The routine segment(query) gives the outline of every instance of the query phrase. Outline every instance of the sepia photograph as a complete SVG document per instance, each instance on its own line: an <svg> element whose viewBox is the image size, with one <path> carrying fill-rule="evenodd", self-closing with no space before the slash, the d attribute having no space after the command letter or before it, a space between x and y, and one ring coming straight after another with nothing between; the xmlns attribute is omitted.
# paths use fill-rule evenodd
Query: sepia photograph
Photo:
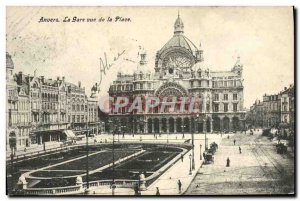
<svg viewBox="0 0 300 201"><path fill-rule="evenodd" d="M295 22L295 10L293 6L262 7L248 6L241 7L199 6L135 6L6 6L6 81L5 101L6 141L5 151L6 157L6 195L11 196L183 196L279 196L295 196L296 173L295 140Z"/></svg>

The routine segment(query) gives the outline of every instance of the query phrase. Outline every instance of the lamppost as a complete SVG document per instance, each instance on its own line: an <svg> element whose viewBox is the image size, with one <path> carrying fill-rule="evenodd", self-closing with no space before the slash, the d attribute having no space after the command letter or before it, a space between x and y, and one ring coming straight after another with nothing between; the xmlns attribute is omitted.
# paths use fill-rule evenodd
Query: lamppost
<svg viewBox="0 0 300 201"><path fill-rule="evenodd" d="M115 137L115 133L116 129L113 129L112 132L113 137L112 144L112 152L113 162L112 169L113 167L112 178L111 188L112 190L112 196L116 195L115 194L115 187L116 189L115 182L115 156L114 151L115 153L114 147ZM113 122L111 120L107 121L109 122L109 130L111 130L111 126Z"/></svg>
<svg viewBox="0 0 300 201"><path fill-rule="evenodd" d="M194 153L194 129L190 128L191 130L192 144L192 170L195 170L195 166Z"/></svg>
<svg viewBox="0 0 300 201"><path fill-rule="evenodd" d="M168 131L167 136L167 143L169 143L169 141L168 137L170 133L170 131Z"/></svg>
<svg viewBox="0 0 300 201"><path fill-rule="evenodd" d="M108 134L110 131L111 133L111 129L112 125L111 127L112 123L112 120L108 120L109 130Z"/></svg>
<svg viewBox="0 0 300 201"><path fill-rule="evenodd" d="M208 145L207 132L205 132L205 150L207 150L208 149Z"/></svg>
<svg viewBox="0 0 300 201"><path fill-rule="evenodd" d="M183 135L182 137L184 138L185 137L184 134L184 128L187 126L183 125L181 126Z"/></svg>
<svg viewBox="0 0 300 201"><path fill-rule="evenodd" d="M116 195L115 194L115 187L116 189L115 182L115 153L114 146L115 138L114 140L115 134L115 129L113 132L113 144L112 148L113 154L113 165L112 169L113 167L112 178L112 182L111 186L112 192L112 196Z"/></svg>
<svg viewBox="0 0 300 201"><path fill-rule="evenodd" d="M189 157L190 161L190 164L189 175L192 175L192 163L191 165L192 161L191 163L192 155L190 153Z"/></svg>
<svg viewBox="0 0 300 201"><path fill-rule="evenodd" d="M202 147L202 144L200 144L200 160L202 160L202 155L201 151Z"/></svg>
<svg viewBox="0 0 300 201"><path fill-rule="evenodd" d="M88 129L86 135L86 188L85 193L88 194L89 192L89 148L88 139L89 133L89 129ZM86 126L88 124L87 122ZM88 126L86 127L88 128Z"/></svg>
<svg viewBox="0 0 300 201"><path fill-rule="evenodd" d="M123 139L124 138L124 134L126 126L122 125L121 127L121 131L123 135Z"/></svg>
<svg viewBox="0 0 300 201"><path fill-rule="evenodd" d="M206 128L205 129L205 152L208 148L207 143L207 126L205 123ZM207 119L206 116L205 119ZM206 123L207 123L207 122L206 121Z"/></svg>

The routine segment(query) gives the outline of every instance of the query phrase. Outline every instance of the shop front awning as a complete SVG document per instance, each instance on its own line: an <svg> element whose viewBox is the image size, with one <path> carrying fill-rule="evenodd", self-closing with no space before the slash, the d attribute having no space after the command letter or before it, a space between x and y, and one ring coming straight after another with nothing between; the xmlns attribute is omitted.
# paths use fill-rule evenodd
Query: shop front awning
<svg viewBox="0 0 300 201"><path fill-rule="evenodd" d="M73 131L71 130L65 130L64 132L68 138L75 138L75 135Z"/></svg>

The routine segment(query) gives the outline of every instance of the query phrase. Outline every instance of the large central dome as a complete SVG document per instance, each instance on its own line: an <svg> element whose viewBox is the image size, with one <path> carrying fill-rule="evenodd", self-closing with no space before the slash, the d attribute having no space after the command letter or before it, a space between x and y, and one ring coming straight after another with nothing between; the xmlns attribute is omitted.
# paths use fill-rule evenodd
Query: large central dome
<svg viewBox="0 0 300 201"><path fill-rule="evenodd" d="M174 35L159 51L159 53L161 53L170 48L177 47L181 47L186 49L192 53L193 53L198 50L197 48L188 38L181 34L174 34Z"/></svg>
<svg viewBox="0 0 300 201"><path fill-rule="evenodd" d="M182 47L188 50L192 53L193 53L197 50L198 50L196 46L186 37L183 35L184 31L184 25L182 19L181 20L179 13L178 16L175 22L174 27L174 34L172 38L159 50L159 54L160 53L170 48L177 47Z"/></svg>

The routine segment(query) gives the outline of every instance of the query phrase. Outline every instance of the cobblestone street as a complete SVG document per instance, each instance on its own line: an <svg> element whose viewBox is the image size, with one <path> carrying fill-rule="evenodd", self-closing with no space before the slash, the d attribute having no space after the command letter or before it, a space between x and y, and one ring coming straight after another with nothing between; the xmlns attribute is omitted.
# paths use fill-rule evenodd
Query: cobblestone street
<svg viewBox="0 0 300 201"><path fill-rule="evenodd" d="M189 195L218 195L225 194L229 195L252 194L285 194L294 192L294 159L290 156L277 154L275 148L275 144L265 137L261 136L261 132L257 132L252 135L247 134L236 134L228 139L224 137L215 156L214 164L203 165L198 171L197 175L186 192ZM225 167L227 157L230 157L230 167ZM233 142L234 138L237 141L235 146ZM242 153L239 153L239 146L241 147Z"/></svg>

